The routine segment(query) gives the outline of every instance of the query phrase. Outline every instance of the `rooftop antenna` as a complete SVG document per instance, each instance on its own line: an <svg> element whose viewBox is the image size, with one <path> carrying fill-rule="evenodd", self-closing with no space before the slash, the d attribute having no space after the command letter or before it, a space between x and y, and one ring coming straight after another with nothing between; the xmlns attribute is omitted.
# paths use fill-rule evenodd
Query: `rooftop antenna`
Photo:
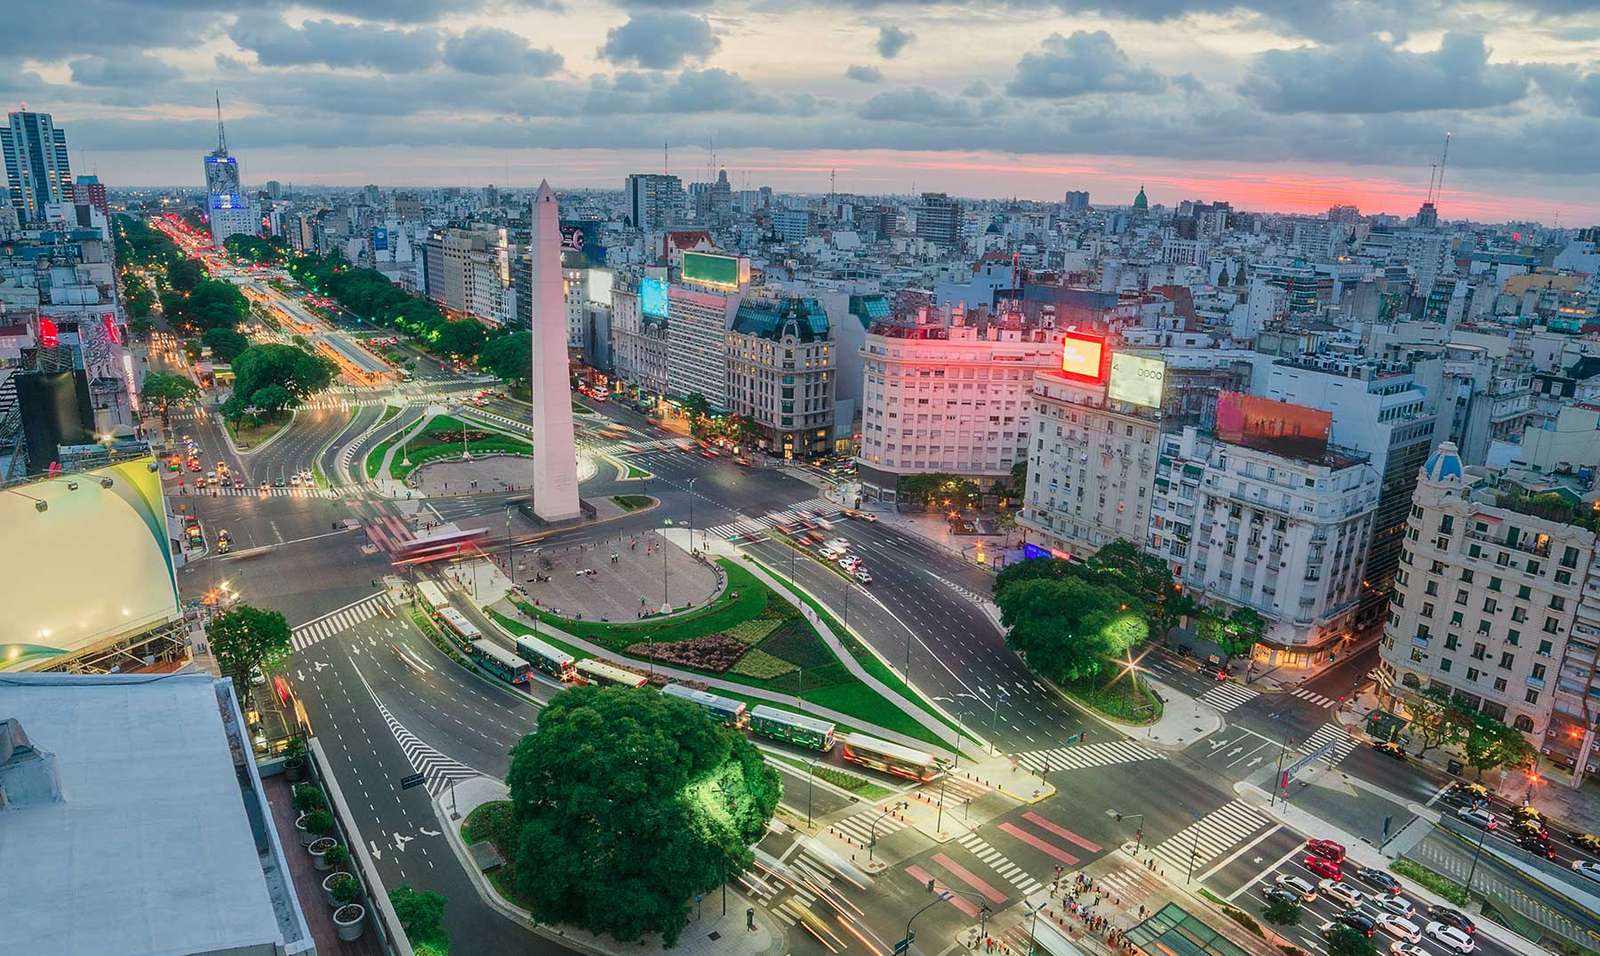
<svg viewBox="0 0 1600 956"><path fill-rule="evenodd" d="M663 175L669 174L669 151L669 144L664 140L663 147Z"/></svg>
<svg viewBox="0 0 1600 956"><path fill-rule="evenodd" d="M218 133L218 155L223 156L227 156L224 128L220 107L220 92L214 89L214 94L216 98L217 129Z"/></svg>

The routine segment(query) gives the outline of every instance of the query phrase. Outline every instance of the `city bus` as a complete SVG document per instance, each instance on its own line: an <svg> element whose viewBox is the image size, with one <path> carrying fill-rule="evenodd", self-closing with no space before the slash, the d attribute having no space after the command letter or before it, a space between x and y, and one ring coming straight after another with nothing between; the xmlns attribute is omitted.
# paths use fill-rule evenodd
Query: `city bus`
<svg viewBox="0 0 1600 956"><path fill-rule="evenodd" d="M647 682L647 677L595 658L588 658L576 662L575 669L577 673L596 685L607 685L643 688Z"/></svg>
<svg viewBox="0 0 1600 956"><path fill-rule="evenodd" d="M465 649L474 642L480 640L483 636L480 630L455 608L448 606L437 609L436 617L453 641Z"/></svg>
<svg viewBox="0 0 1600 956"><path fill-rule="evenodd" d="M476 663L499 678L513 684L526 684L531 678L532 667L526 660L486 639L477 639L467 645L467 652Z"/></svg>
<svg viewBox="0 0 1600 956"><path fill-rule="evenodd" d="M556 680L563 682L570 682L576 679L575 659L570 655L532 636L522 635L515 639L517 652L539 671Z"/></svg>
<svg viewBox="0 0 1600 956"><path fill-rule="evenodd" d="M730 727L742 730L748 722L746 703L673 682L665 686L663 691L666 695L680 698L700 706L714 719Z"/></svg>
<svg viewBox="0 0 1600 956"><path fill-rule="evenodd" d="M894 743L859 733L846 733L840 738L842 759L887 773L923 782L931 780L941 770L939 762L933 755Z"/></svg>
<svg viewBox="0 0 1600 956"><path fill-rule="evenodd" d="M418 602L426 613L436 616L440 609L450 606L440 587L433 581L425 580L418 583L416 589Z"/></svg>
<svg viewBox="0 0 1600 956"><path fill-rule="evenodd" d="M780 710L766 705L757 705L750 712L749 729L755 734L825 753L833 748L835 741L835 724L805 715Z"/></svg>

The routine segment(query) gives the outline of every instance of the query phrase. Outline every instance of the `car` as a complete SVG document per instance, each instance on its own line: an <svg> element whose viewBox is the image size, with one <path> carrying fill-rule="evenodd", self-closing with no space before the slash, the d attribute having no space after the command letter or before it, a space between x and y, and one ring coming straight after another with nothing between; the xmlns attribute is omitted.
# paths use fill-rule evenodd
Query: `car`
<svg viewBox="0 0 1600 956"><path fill-rule="evenodd" d="M1342 873L1338 864L1324 858L1313 856L1306 856L1302 862L1304 866L1317 876L1335 880L1341 879Z"/></svg>
<svg viewBox="0 0 1600 956"><path fill-rule="evenodd" d="M1403 746L1393 741L1383 741L1374 744L1373 749L1378 752L1387 756L1400 760L1405 760L1407 756Z"/></svg>
<svg viewBox="0 0 1600 956"><path fill-rule="evenodd" d="M859 583L864 584L870 584L873 579L866 569L858 567L854 572L854 576Z"/></svg>
<svg viewBox="0 0 1600 956"><path fill-rule="evenodd" d="M1547 840L1549 835L1548 830L1542 820L1525 817L1512 820L1510 824L1510 831L1514 834L1532 836Z"/></svg>
<svg viewBox="0 0 1600 956"><path fill-rule="evenodd" d="M1498 828L1498 822L1491 812L1473 807L1462 807L1457 812L1457 816L1466 822L1478 827L1492 832Z"/></svg>
<svg viewBox="0 0 1600 956"><path fill-rule="evenodd" d="M302 483L309 485L313 480L311 470L302 470L300 476Z"/></svg>
<svg viewBox="0 0 1600 956"><path fill-rule="evenodd" d="M1593 834L1581 832L1572 832L1569 837L1574 845L1595 853L1600 853L1600 836Z"/></svg>
<svg viewBox="0 0 1600 956"><path fill-rule="evenodd" d="M213 471L208 471L205 476L207 481L215 481L217 478L217 472Z"/></svg>
<svg viewBox="0 0 1600 956"><path fill-rule="evenodd" d="M218 554L227 554L231 552L232 548L232 540L219 538L217 542L217 547L216 549Z"/></svg>
<svg viewBox="0 0 1600 956"><path fill-rule="evenodd" d="M1263 896L1269 902L1279 901L1293 904L1298 906L1302 901L1301 895L1297 892L1282 886L1274 886L1264 891Z"/></svg>
<svg viewBox="0 0 1600 956"><path fill-rule="evenodd" d="M1372 914L1379 927L1387 933L1404 941L1414 943L1419 942L1421 938L1421 930L1415 923L1395 914L1386 912L1377 912Z"/></svg>
<svg viewBox="0 0 1600 956"><path fill-rule="evenodd" d="M1458 781L1452 784L1449 793L1458 800L1469 802L1486 801L1491 797L1488 789L1480 784L1464 781Z"/></svg>
<svg viewBox="0 0 1600 956"><path fill-rule="evenodd" d="M1377 887L1392 895L1402 892L1402 886L1396 877L1383 870L1369 867L1360 867L1355 874L1356 878L1370 886Z"/></svg>
<svg viewBox="0 0 1600 956"><path fill-rule="evenodd" d="M243 489L245 485L243 477L235 475L232 480L232 485L234 489Z"/></svg>
<svg viewBox="0 0 1600 956"><path fill-rule="evenodd" d="M1322 839L1312 839L1307 841L1306 848L1311 855L1325 859L1337 864L1343 861L1346 855L1346 850L1342 845L1334 841Z"/></svg>
<svg viewBox="0 0 1600 956"><path fill-rule="evenodd" d="M1455 926L1448 925L1438 922L1429 922L1425 928L1425 932L1430 938L1451 950L1463 954L1472 952L1475 947L1472 937Z"/></svg>
<svg viewBox="0 0 1600 956"><path fill-rule="evenodd" d="M1373 935L1377 925L1377 920L1372 916L1359 910L1345 910L1334 917L1334 922L1342 924L1358 931L1369 937Z"/></svg>
<svg viewBox="0 0 1600 956"><path fill-rule="evenodd" d="M1523 833L1517 836L1517 843L1520 848L1536 856L1543 857L1553 861L1556 857L1555 850L1548 838L1528 833Z"/></svg>
<svg viewBox="0 0 1600 956"><path fill-rule="evenodd" d="M1370 907L1380 912L1384 912L1410 919L1414 915L1415 907L1410 901L1401 896L1391 896L1386 894L1370 896L1368 902Z"/></svg>
<svg viewBox="0 0 1600 956"><path fill-rule="evenodd" d="M274 479L274 487L280 488L285 487L285 478L281 475Z"/></svg>
<svg viewBox="0 0 1600 956"><path fill-rule="evenodd" d="M1475 923L1466 915L1449 907L1438 905L1431 905L1427 907L1426 914L1431 921L1440 923L1457 928L1469 934L1475 933Z"/></svg>
<svg viewBox="0 0 1600 956"><path fill-rule="evenodd" d="M258 490L261 493L265 493L268 491L269 485L266 480L263 480L259 483Z"/></svg>
<svg viewBox="0 0 1600 956"><path fill-rule="evenodd" d="M1275 879L1276 886L1297 894L1302 902L1314 902L1317 896L1317 891L1315 887L1301 877L1285 874L1278 874Z"/></svg>
<svg viewBox="0 0 1600 956"><path fill-rule="evenodd" d="M1391 956L1429 956L1428 952L1419 946L1402 942L1396 942L1391 945L1390 950Z"/></svg>
<svg viewBox="0 0 1600 956"><path fill-rule="evenodd" d="M1582 860L1574 860L1569 867L1577 874L1597 883L1600 883L1600 863L1596 863Z"/></svg>
<svg viewBox="0 0 1600 956"><path fill-rule="evenodd" d="M1323 879L1318 884L1319 891L1328 898L1336 901L1347 907L1359 907L1364 897L1360 891L1347 883L1331 879Z"/></svg>

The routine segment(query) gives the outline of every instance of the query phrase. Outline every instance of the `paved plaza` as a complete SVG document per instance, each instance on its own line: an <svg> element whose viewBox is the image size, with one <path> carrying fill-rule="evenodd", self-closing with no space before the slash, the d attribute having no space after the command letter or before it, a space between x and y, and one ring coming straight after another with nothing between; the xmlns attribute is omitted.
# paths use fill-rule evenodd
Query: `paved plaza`
<svg viewBox="0 0 1600 956"><path fill-rule="evenodd" d="M528 490L532 477L532 458L520 455L496 454L473 457L470 461L458 458L431 462L418 468L408 477L406 485L430 497L505 491ZM594 475L596 466L592 456L581 456L578 461L578 479L581 483Z"/></svg>
<svg viewBox="0 0 1600 956"><path fill-rule="evenodd" d="M563 616L587 620L630 621L660 609L665 599L676 609L706 604L721 591L723 575L716 565L694 557L656 533L609 534L589 543L516 552L515 580L533 601Z"/></svg>

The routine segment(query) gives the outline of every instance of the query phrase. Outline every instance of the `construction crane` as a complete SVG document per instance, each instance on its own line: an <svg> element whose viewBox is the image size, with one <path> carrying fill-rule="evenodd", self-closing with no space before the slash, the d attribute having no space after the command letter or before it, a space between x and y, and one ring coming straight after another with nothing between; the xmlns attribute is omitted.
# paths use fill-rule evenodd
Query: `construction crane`
<svg viewBox="0 0 1600 956"><path fill-rule="evenodd" d="M1428 203L1435 203L1441 198L1448 156L1448 152L1452 134L1448 131L1445 136L1440 162L1432 166L1433 172L1430 176L1430 184L1427 199Z"/></svg>

